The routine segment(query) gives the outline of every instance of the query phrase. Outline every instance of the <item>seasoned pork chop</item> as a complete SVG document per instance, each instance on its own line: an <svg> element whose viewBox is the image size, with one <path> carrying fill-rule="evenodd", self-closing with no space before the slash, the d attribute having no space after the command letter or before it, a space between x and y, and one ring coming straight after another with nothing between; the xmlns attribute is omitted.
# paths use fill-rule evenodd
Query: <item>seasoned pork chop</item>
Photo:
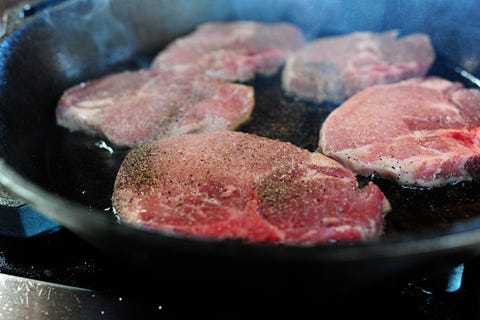
<svg viewBox="0 0 480 320"><path fill-rule="evenodd" d="M412 79L395 84L374 86L358 93L349 99L329 115L321 127L319 147L324 154L337 160L358 174L367 175L374 174L395 180L401 184L425 187L434 187L465 180L470 180L480 176L480 91L476 89L466 89L459 83L455 83L436 77L421 79Z"/></svg>
<svg viewBox="0 0 480 320"><path fill-rule="evenodd" d="M428 36L424 34L412 34L398 39L395 31L382 33L360 32L339 36L320 38L309 43L288 57L282 76L282 86L286 93L303 99L320 103L326 100L333 101L342 101L359 91L373 85L378 84L392 83L411 78L425 75L433 63L435 55L432 45Z"/></svg>
<svg viewBox="0 0 480 320"><path fill-rule="evenodd" d="M294 244L324 242L330 240L357 240L377 237L381 233L383 216L390 206L379 188L372 183L360 189L354 174L336 162L318 153L312 153L288 143L239 132L219 131L210 133L186 135L162 139L144 144L130 151L119 170L115 183L112 201L114 209L123 222L192 236L225 239L241 239L251 242L268 242Z"/></svg>
<svg viewBox="0 0 480 320"><path fill-rule="evenodd" d="M132 147L147 141L168 136L196 132L206 132L218 130L232 130L249 118L254 105L254 96L253 87L228 83L202 75L194 75L169 71L138 70L119 73L78 85L66 91L61 98L56 109L57 123L73 131L79 130L105 137L115 145Z"/></svg>
<svg viewBox="0 0 480 320"><path fill-rule="evenodd" d="M152 64L152 68L163 70L186 70L205 74L230 81L246 81L254 78L255 74L270 75L275 74L284 63L286 56L304 44L304 39L301 30L292 24L284 23L264 23L248 21L238 21L236 22L212 22L199 25L194 32L177 39L164 50L159 53Z"/></svg>

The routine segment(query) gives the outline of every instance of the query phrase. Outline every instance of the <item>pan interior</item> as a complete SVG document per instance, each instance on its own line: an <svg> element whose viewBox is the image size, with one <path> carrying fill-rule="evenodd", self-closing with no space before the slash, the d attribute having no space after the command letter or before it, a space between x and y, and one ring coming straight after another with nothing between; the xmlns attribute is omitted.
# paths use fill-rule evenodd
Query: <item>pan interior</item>
<svg viewBox="0 0 480 320"><path fill-rule="evenodd" d="M128 152L127 148L116 148L106 140L78 132L72 132L54 125L51 130L44 156L47 179L46 183L50 189L64 197L82 204L93 210L100 210L114 218L111 206L111 196L116 173L123 159ZM359 177L359 181L363 184L370 180L379 185L391 203L393 210L386 216L384 238L401 237L449 229L453 224L480 215L480 181L463 182L435 189L424 189L402 187L393 182L376 177ZM247 83L255 88L256 103L251 119L236 130L292 143L300 147L313 151L317 151L318 133L322 123L331 111L337 107L338 103L329 102L318 104L303 101L286 96L281 89L279 74L271 77L259 77ZM463 77L461 72L441 56L428 74L441 76L450 80L460 81L468 87L476 86L470 79ZM146 67L151 60L152 56L142 56L117 65L106 73L111 73L123 70L133 70Z"/></svg>

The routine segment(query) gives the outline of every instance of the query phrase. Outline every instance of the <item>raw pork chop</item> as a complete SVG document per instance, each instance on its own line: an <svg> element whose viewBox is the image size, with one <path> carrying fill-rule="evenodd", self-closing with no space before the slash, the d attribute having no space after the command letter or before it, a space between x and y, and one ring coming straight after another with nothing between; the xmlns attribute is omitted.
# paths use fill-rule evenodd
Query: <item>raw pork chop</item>
<svg viewBox="0 0 480 320"><path fill-rule="evenodd" d="M317 153L311 153L288 143L239 132L220 131L218 132L171 137L147 143L131 150L125 159L117 175L112 199L114 208L121 220L133 224L196 236L221 238L239 238L252 242L315 243L330 240L356 240L378 236L382 230L383 212L388 210L389 204L380 189L372 183L359 190L355 175L335 161Z"/></svg>
<svg viewBox="0 0 480 320"><path fill-rule="evenodd" d="M475 89L466 89L459 83L455 83L436 77L422 79L412 79L395 84L374 86L354 95L329 115L321 128L319 145L323 153L337 160L355 172L364 175L374 174L395 180L402 184L426 187L435 187L463 180L468 180L480 176L480 91Z"/></svg>
<svg viewBox="0 0 480 320"><path fill-rule="evenodd" d="M284 64L286 55L304 45L304 39L300 29L293 25L286 23L269 24L247 21L242 22L206 23L199 25L195 31L173 42L155 58L152 67L156 69L167 70L167 69L186 70L203 73L230 81L245 81L253 78L255 74L272 75Z"/></svg>
<svg viewBox="0 0 480 320"><path fill-rule="evenodd" d="M397 32L391 31L384 33L358 32L346 35L322 38L307 44L288 58L282 73L282 85L287 94L296 96L306 100L321 102L326 100L335 101L342 101L360 90L376 84L392 83L411 78L425 75L434 61L435 54L428 36L424 34L414 34L397 39Z"/></svg>
<svg viewBox="0 0 480 320"><path fill-rule="evenodd" d="M254 104L254 93L252 87L238 84L233 84L201 75L194 76L166 71L138 70L140 71L128 71L102 78L91 82L78 85L66 91L59 102L56 110L57 124L73 130L82 130L89 133L103 136L116 145L132 147L146 141L167 136L196 132L205 132L225 129L230 131L249 118Z"/></svg>

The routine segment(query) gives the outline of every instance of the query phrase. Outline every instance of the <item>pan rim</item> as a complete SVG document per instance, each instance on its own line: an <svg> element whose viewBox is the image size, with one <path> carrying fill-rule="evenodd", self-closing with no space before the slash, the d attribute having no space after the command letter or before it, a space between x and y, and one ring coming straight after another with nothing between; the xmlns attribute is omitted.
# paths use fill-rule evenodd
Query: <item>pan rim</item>
<svg viewBox="0 0 480 320"><path fill-rule="evenodd" d="M227 240L195 238L153 229L149 229L116 222L99 210L90 210L84 206L58 196L23 177L6 163L5 159L0 158L0 184L8 190L19 197L42 214L81 236L82 232L78 230L78 226L87 226L144 238L148 241L171 241L186 244L213 246L220 248L234 246L243 251L260 251L267 254L263 259L278 259L312 261L350 262L381 259L393 259L412 256L456 252L464 250L474 252L480 249L480 229L476 218L455 225L456 232L450 228L446 231L434 232L424 235L414 235L407 238L377 239L348 243L325 243L310 245L289 245L266 243L248 243L237 240ZM74 215L79 225L72 225L72 220L66 219L67 215Z"/></svg>

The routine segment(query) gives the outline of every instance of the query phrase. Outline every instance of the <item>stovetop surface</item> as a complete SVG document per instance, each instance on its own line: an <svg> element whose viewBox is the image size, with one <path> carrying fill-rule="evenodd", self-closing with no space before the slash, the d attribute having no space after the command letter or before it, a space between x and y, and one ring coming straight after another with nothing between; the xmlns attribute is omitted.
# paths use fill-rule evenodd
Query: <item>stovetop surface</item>
<svg viewBox="0 0 480 320"><path fill-rule="evenodd" d="M121 319L159 317L163 319L195 318L224 319L242 319L255 317L291 317L297 319L316 319L331 316L338 318L350 318L362 315L381 318L387 316L429 319L480 319L480 259L469 261L455 269L456 275L447 287L446 275L434 274L399 283L394 282L376 285L357 292L339 297L331 295L319 288L319 295L304 297L301 292L276 292L257 294L255 288L237 291L235 287L229 292L217 292L213 281L211 286L200 288L201 295L189 295L189 285L174 281L162 283L138 283L134 288L126 283L135 283L136 272L127 273L118 266L118 262L92 247L67 230L61 229L28 238L0 236L0 272L5 275L19 276L19 282L37 280L82 290L86 289L87 300L81 299L81 295L75 295L76 304L87 304L79 314L74 307L63 306L60 301L57 307L72 311L68 319L90 319L99 317ZM182 286L174 295L170 294L172 286ZM32 308L33 303L22 304L24 308ZM227 282L230 274L220 276ZM46 301L52 304L53 295Z"/></svg>

